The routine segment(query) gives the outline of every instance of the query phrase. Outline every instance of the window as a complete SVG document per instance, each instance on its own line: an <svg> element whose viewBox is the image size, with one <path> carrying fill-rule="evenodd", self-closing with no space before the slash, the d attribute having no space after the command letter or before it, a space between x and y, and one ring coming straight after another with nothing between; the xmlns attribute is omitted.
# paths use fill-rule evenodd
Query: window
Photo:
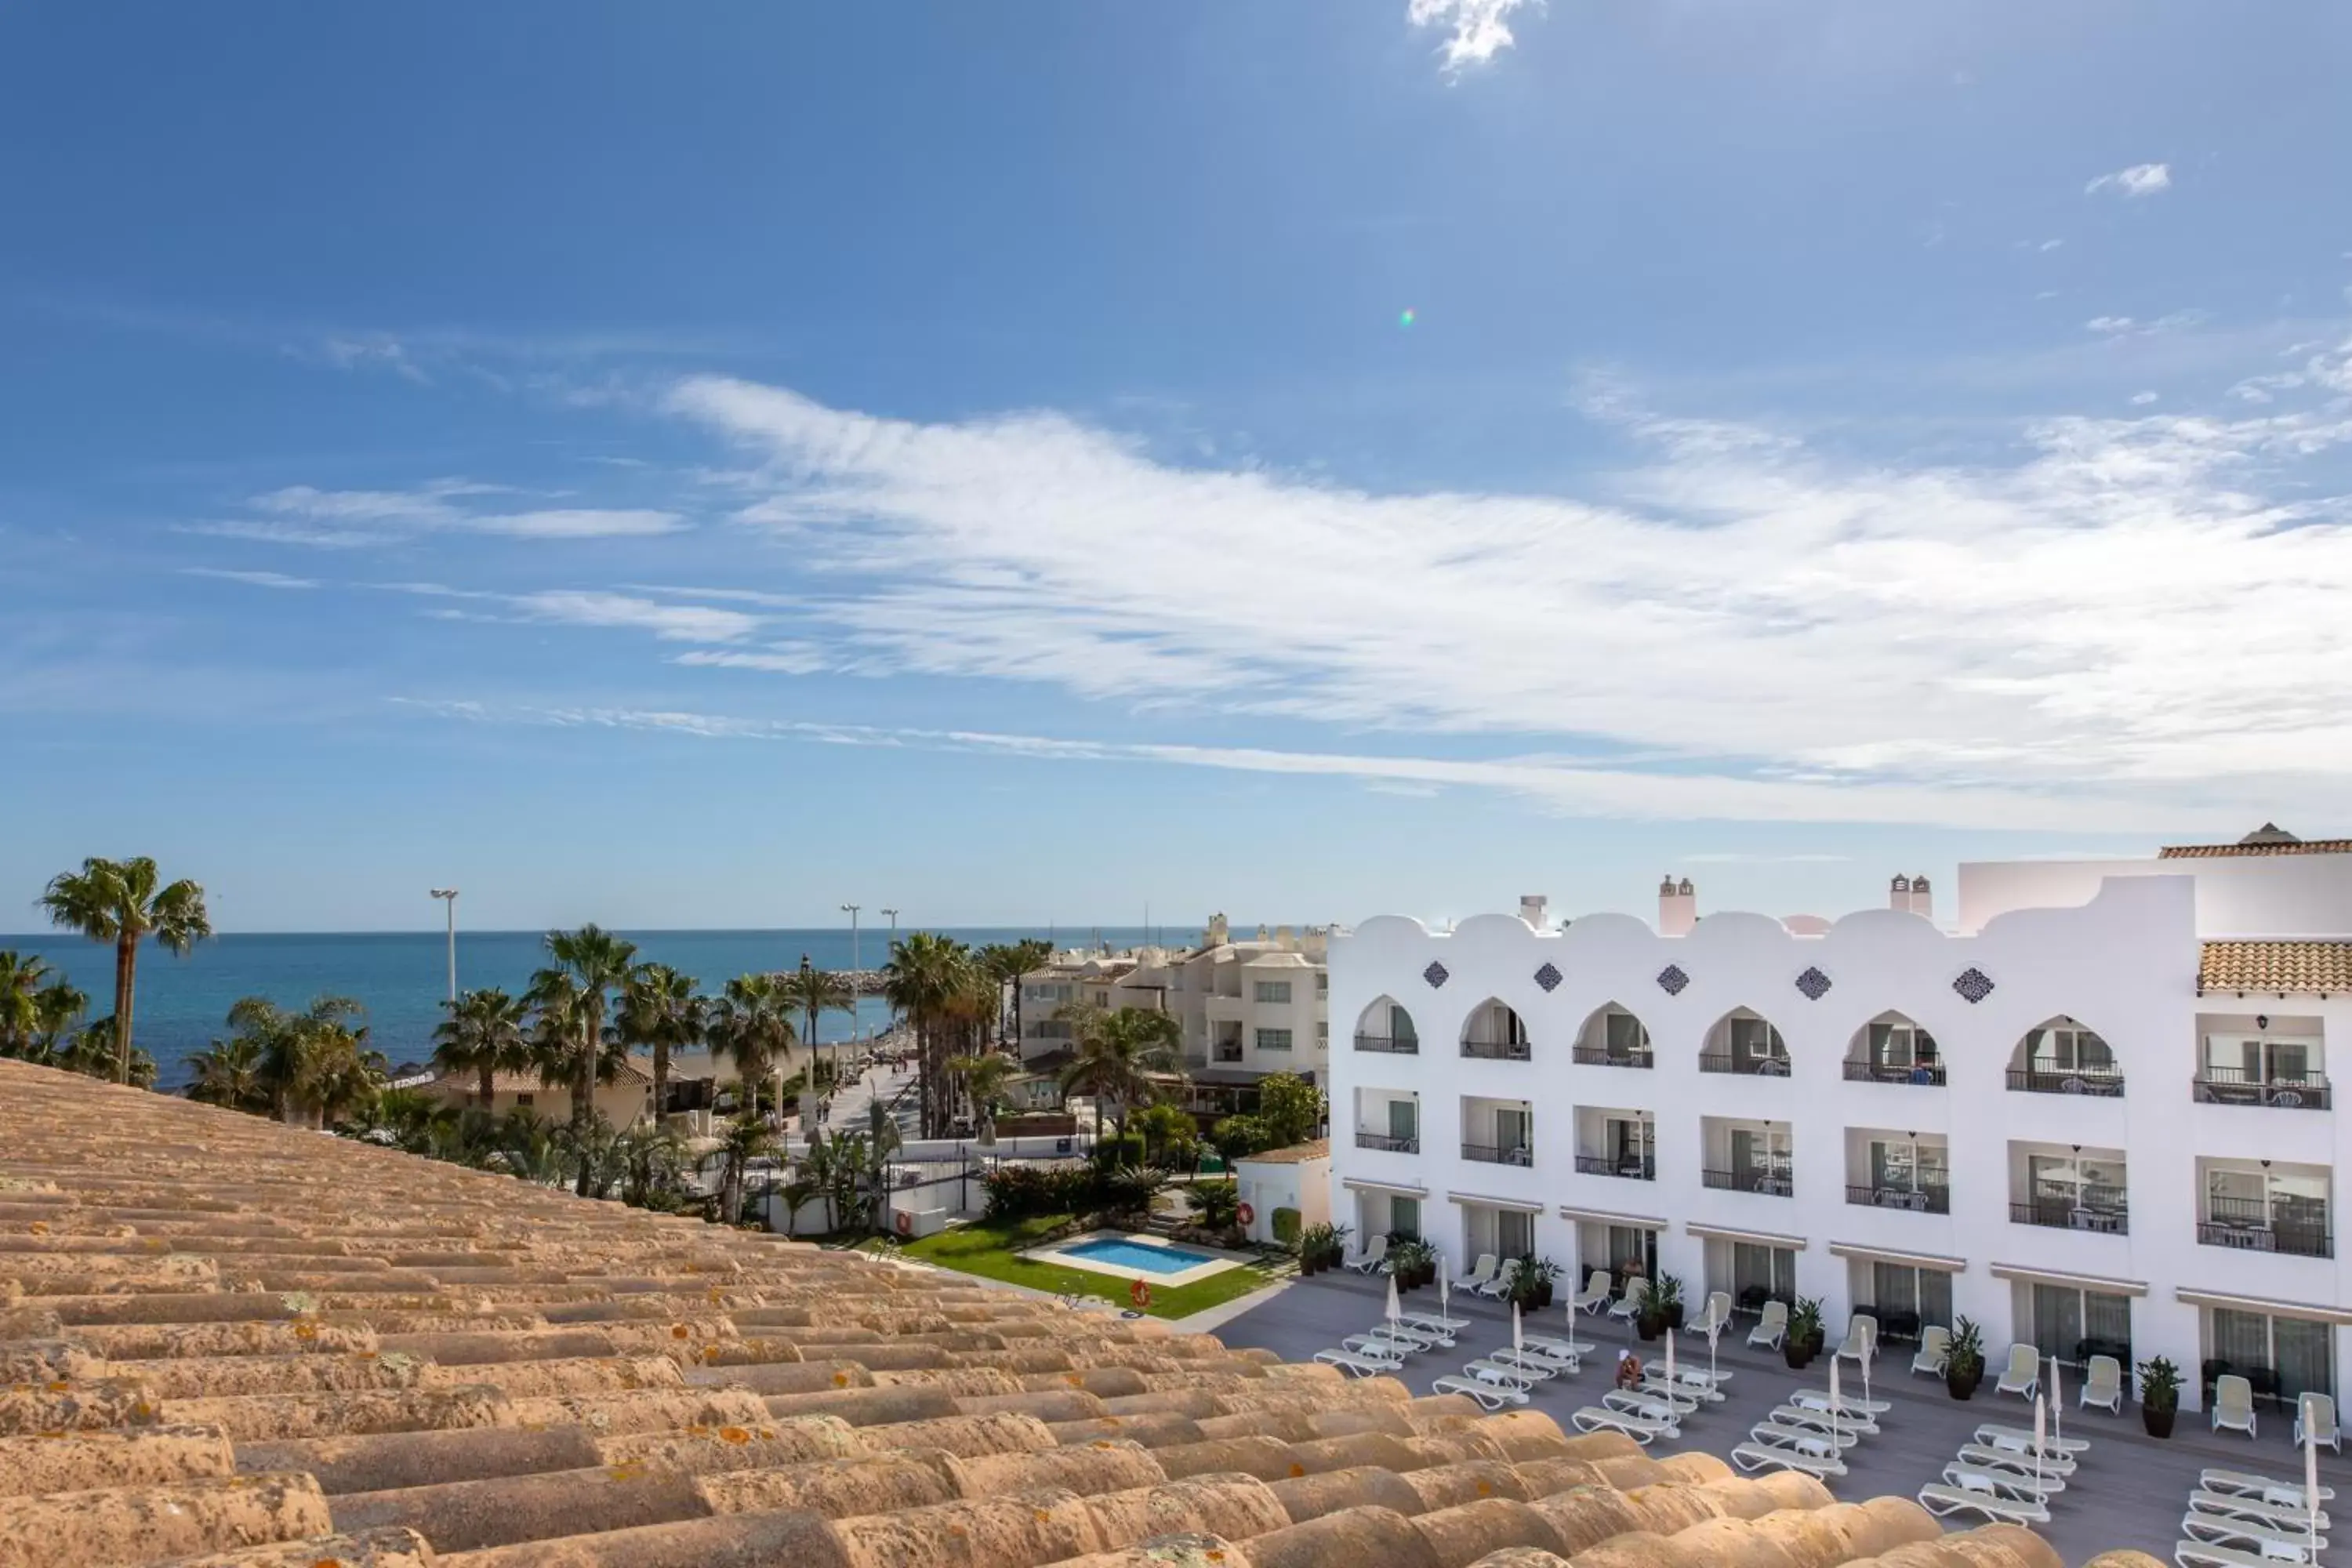
<svg viewBox="0 0 2352 1568"><path fill-rule="evenodd" d="M1256 1049L1263 1051L1289 1051L1292 1047L1292 1031L1286 1028L1259 1028L1255 1031Z"/></svg>
<svg viewBox="0 0 2352 1568"><path fill-rule="evenodd" d="M1868 1026L1869 1059L1876 1066L1903 1068L1934 1064L1937 1057L1936 1043L1928 1032L1908 1022L1874 1022Z"/></svg>
<svg viewBox="0 0 2352 1568"><path fill-rule="evenodd" d="M2037 1072L2088 1072L2111 1073L2116 1066L2111 1049L2097 1034L2079 1026L2058 1026L2044 1030L2033 1047L2031 1066Z"/></svg>
<svg viewBox="0 0 2352 1568"><path fill-rule="evenodd" d="M2132 1367L2130 1300L2127 1296L2041 1284L2032 1286L2031 1305L2032 1342L2040 1352L2080 1367L2095 1353L2114 1356L2123 1366Z"/></svg>
<svg viewBox="0 0 2352 1568"><path fill-rule="evenodd" d="M1317 1027L1317 1039L1319 1047L1328 1047L1329 1029L1328 1021L1318 1021Z"/></svg>
<svg viewBox="0 0 2352 1568"><path fill-rule="evenodd" d="M1607 1227L1608 1267L1613 1278L1621 1281L1634 1274L1654 1278L1655 1271L1654 1233L1643 1227L1611 1226Z"/></svg>
<svg viewBox="0 0 2352 1568"><path fill-rule="evenodd" d="M1771 1247L1749 1243L1733 1243L1731 1291L1736 1308L1744 1311L1759 1311L1768 1299L1793 1304L1795 1298L1794 1249Z"/></svg>
<svg viewBox="0 0 2352 1568"><path fill-rule="evenodd" d="M1258 981L1254 983L1254 999L1258 1004L1288 1004L1291 1000L1291 984L1286 981Z"/></svg>
<svg viewBox="0 0 2352 1568"><path fill-rule="evenodd" d="M1318 996L1328 995L1328 976L1327 972L1318 972L1316 976L1316 992Z"/></svg>
<svg viewBox="0 0 2352 1568"><path fill-rule="evenodd" d="M1389 1010L1389 1032L1391 1039L1401 1044L1416 1043L1417 1037L1412 1019L1405 1008L1391 1002Z"/></svg>
<svg viewBox="0 0 2352 1568"><path fill-rule="evenodd" d="M1949 1327L1953 1321L1951 1276L1943 1271L1875 1262L1872 1265L1871 1299L1884 1329L1891 1317L1908 1313L1915 1321L1913 1333L1920 1327L1931 1325Z"/></svg>
<svg viewBox="0 0 2352 1568"><path fill-rule="evenodd" d="M2229 1363L2224 1370L2253 1380L2259 1391L2266 1380L2255 1375L2267 1369L2274 1376L2281 1399L2293 1402L2304 1392L2334 1394L2330 1327L2325 1324L2216 1308L2209 1311L2209 1354L2213 1362Z"/></svg>
<svg viewBox="0 0 2352 1568"><path fill-rule="evenodd" d="M1391 1241L1417 1238L1421 1236L1419 1200L1392 1194L1389 1201L1389 1235Z"/></svg>
<svg viewBox="0 0 2352 1568"><path fill-rule="evenodd" d="M519 1092L516 1097L516 1108L520 1109L530 1109L535 1104L535 1095L531 1092Z"/></svg>
<svg viewBox="0 0 2352 1568"><path fill-rule="evenodd" d="M1417 1102L1410 1100L1392 1100L1388 1102L1388 1115L1389 1137L1408 1143L1417 1139Z"/></svg>
<svg viewBox="0 0 2352 1568"><path fill-rule="evenodd" d="M1524 1212L1503 1210L1498 1212L1496 1227L1497 1251L1502 1257L1514 1258L1528 1256L1534 1252L1534 1215Z"/></svg>
<svg viewBox="0 0 2352 1568"><path fill-rule="evenodd" d="M1630 1057L1645 1051L1650 1047L1646 1031L1638 1018L1627 1013L1612 1012L1607 1015L1605 1040L1608 1054L1613 1058Z"/></svg>

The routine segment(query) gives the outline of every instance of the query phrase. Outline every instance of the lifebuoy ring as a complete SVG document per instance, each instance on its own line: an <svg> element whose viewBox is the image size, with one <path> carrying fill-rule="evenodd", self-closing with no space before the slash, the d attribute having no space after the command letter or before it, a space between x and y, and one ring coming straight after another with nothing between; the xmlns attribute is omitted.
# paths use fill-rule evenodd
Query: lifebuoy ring
<svg viewBox="0 0 2352 1568"><path fill-rule="evenodd" d="M903 1209L897 1212L894 1217L896 1233L903 1237L911 1237L913 1232L913 1217L911 1212Z"/></svg>
<svg viewBox="0 0 2352 1568"><path fill-rule="evenodd" d="M1130 1300L1137 1309L1148 1309L1151 1300L1150 1287L1144 1279L1139 1279L1131 1280L1129 1293Z"/></svg>
<svg viewBox="0 0 2352 1568"><path fill-rule="evenodd" d="M1253 1205L1245 1202L1237 1205L1236 1217L1241 1226L1246 1226L1255 1222L1255 1211Z"/></svg>

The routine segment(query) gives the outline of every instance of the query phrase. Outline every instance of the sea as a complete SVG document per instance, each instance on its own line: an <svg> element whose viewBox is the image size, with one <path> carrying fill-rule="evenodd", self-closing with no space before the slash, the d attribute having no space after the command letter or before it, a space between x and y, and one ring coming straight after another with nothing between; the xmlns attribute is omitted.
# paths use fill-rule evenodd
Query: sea
<svg viewBox="0 0 2352 1568"><path fill-rule="evenodd" d="M261 996L291 1010L327 995L352 997L365 1007L371 1044L394 1066L425 1061L447 991L446 931L425 932L226 934L201 942L184 959L149 942L140 953L134 1017L135 1044L155 1058L159 1087L177 1090L191 1079L187 1058L229 1033L225 1015L242 997ZM856 941L844 929L623 931L643 959L668 963L714 994L737 974L796 968L804 956L817 969L876 968L887 959L888 931L862 930ZM547 961L543 931L471 931L460 929L457 938L457 984L461 990L495 986L519 994ZM113 989L112 947L53 931L0 937L0 949L38 956L91 996L91 1017L110 1013ZM1103 943L1116 950L1152 941L1183 943L1199 934L1159 928L1057 926L1054 928L964 928L943 933L973 945L1042 937L1065 949ZM820 1043L868 1037L885 1027L889 1009L878 995L860 998L856 1015L832 1014L819 1020Z"/></svg>

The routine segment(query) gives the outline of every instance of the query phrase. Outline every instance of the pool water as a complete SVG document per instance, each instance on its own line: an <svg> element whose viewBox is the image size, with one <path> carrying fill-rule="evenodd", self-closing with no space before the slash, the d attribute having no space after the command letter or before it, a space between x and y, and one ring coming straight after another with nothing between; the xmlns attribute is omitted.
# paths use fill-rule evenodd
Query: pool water
<svg viewBox="0 0 2352 1568"><path fill-rule="evenodd" d="M1210 1256L1175 1248L1146 1245L1120 1239L1096 1239L1062 1249L1066 1256L1159 1274L1173 1274L1221 1260Z"/></svg>

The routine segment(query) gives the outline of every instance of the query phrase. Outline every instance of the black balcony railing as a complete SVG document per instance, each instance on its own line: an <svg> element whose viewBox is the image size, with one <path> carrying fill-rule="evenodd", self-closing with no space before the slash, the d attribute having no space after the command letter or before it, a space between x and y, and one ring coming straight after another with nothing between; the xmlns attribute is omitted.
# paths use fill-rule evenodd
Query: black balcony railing
<svg viewBox="0 0 2352 1568"><path fill-rule="evenodd" d="M2324 1074L2308 1073L2299 1078L2263 1077L2237 1068L2210 1067L2192 1080L2194 1099L2201 1102L2291 1109L2328 1110L2332 1103L2330 1087Z"/></svg>
<svg viewBox="0 0 2352 1568"><path fill-rule="evenodd" d="M1768 1167L1752 1167L1735 1171L1707 1169L1703 1171L1704 1184L1708 1188L1749 1193L1779 1197L1792 1197L1793 1184L1790 1172Z"/></svg>
<svg viewBox="0 0 2352 1568"><path fill-rule="evenodd" d="M2124 1075L2117 1069L2069 1069L2038 1067L2009 1069L2007 1087L2011 1091L2116 1098L2124 1094Z"/></svg>
<svg viewBox="0 0 2352 1568"><path fill-rule="evenodd" d="M1700 1054L1699 1069L1705 1073L1780 1077L1784 1078L1790 1076L1790 1063L1787 1058L1771 1056L1758 1057L1738 1055L1729 1051L1717 1052L1710 1051Z"/></svg>
<svg viewBox="0 0 2352 1568"><path fill-rule="evenodd" d="M2119 1196L2112 1199L2090 1197L2088 1188L2083 1201L2065 1196L2044 1196L2035 1201L2011 1204L2011 1223L2100 1234L2128 1234L2128 1208Z"/></svg>
<svg viewBox="0 0 2352 1568"><path fill-rule="evenodd" d="M1462 1157L1465 1160L1482 1163L1516 1165L1525 1167L1531 1165L1531 1151L1528 1145L1489 1145L1465 1142L1461 1146Z"/></svg>
<svg viewBox="0 0 2352 1568"><path fill-rule="evenodd" d="M1419 1043L1416 1037L1372 1035L1360 1032L1354 1037L1356 1050L1394 1054L1418 1054Z"/></svg>
<svg viewBox="0 0 2352 1568"><path fill-rule="evenodd" d="M1572 1048L1572 1060L1579 1065L1606 1066L1642 1068L1651 1068L1654 1065L1654 1053L1646 1048L1632 1051L1612 1049L1604 1046L1578 1045Z"/></svg>
<svg viewBox="0 0 2352 1568"><path fill-rule="evenodd" d="M1359 1130L1355 1137L1356 1146L1360 1149L1413 1154L1419 1153L1420 1140L1416 1137L1401 1137Z"/></svg>
<svg viewBox="0 0 2352 1568"><path fill-rule="evenodd" d="M1652 1182L1655 1179L1654 1156L1628 1154L1619 1157L1579 1154L1575 1162L1577 1173Z"/></svg>
<svg viewBox="0 0 2352 1568"><path fill-rule="evenodd" d="M1897 1063L1849 1059L1843 1065L1845 1080L1942 1087L1946 1082L1946 1069L1940 1062Z"/></svg>
<svg viewBox="0 0 2352 1568"><path fill-rule="evenodd" d="M1530 1060L1530 1046L1526 1040L1506 1041L1480 1039L1465 1039L1461 1046L1461 1056L1467 1058L1526 1061Z"/></svg>
<svg viewBox="0 0 2352 1568"><path fill-rule="evenodd" d="M1922 1185L1917 1188L1849 1184L1846 1190L1848 1204L1853 1205L1939 1214L1948 1214L1948 1188L1941 1185Z"/></svg>
<svg viewBox="0 0 2352 1568"><path fill-rule="evenodd" d="M2206 1199L2206 1214L2199 1224L2199 1241L2204 1245L2316 1258L2331 1258L2333 1254L2326 1204L2308 1200L2275 1200L2266 1207L2262 1200L2212 1196Z"/></svg>

